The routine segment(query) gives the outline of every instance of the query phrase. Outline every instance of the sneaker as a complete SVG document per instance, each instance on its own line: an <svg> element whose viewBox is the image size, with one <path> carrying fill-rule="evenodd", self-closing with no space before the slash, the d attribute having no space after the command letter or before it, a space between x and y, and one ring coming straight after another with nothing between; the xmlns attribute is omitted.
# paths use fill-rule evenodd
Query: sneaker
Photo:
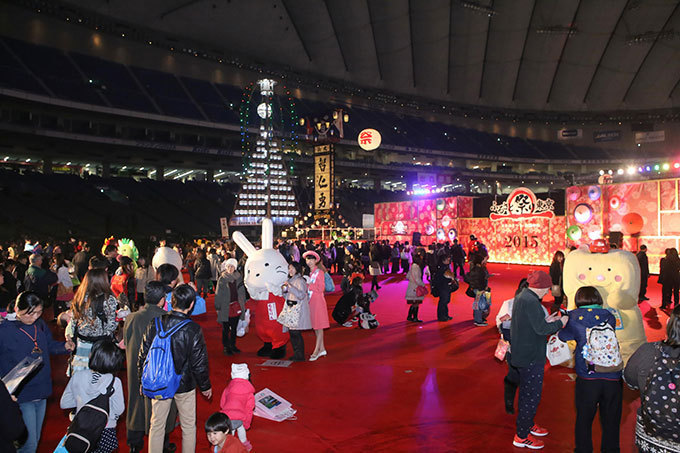
<svg viewBox="0 0 680 453"><path fill-rule="evenodd" d="M530 433L535 436L542 437L548 435L548 430L535 424L534 424L532 428L530 429Z"/></svg>
<svg viewBox="0 0 680 453"><path fill-rule="evenodd" d="M349 328L353 327L353 326L352 322L348 322L350 321L343 323L342 326L345 327Z"/></svg>
<svg viewBox="0 0 680 453"><path fill-rule="evenodd" d="M243 444L244 448L245 447L248 452L250 452L253 448L252 443L251 445L250 441L247 441L243 442Z"/></svg>
<svg viewBox="0 0 680 453"><path fill-rule="evenodd" d="M529 434L525 439L521 439L516 435L514 436L513 445L520 448L539 449L545 448L544 442L540 440L535 438L533 435Z"/></svg>
<svg viewBox="0 0 680 453"><path fill-rule="evenodd" d="M479 327L488 326L488 323L486 322L480 322L482 323L475 322L474 325Z"/></svg>

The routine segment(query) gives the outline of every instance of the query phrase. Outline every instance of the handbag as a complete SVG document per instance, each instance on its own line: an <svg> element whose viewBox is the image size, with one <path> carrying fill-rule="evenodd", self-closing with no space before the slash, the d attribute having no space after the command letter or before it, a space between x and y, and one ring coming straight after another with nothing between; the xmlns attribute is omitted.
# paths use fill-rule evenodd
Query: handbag
<svg viewBox="0 0 680 453"><path fill-rule="evenodd" d="M562 294L562 293L560 285L552 285L551 290L551 292L552 296L556 298L561 296Z"/></svg>
<svg viewBox="0 0 680 453"><path fill-rule="evenodd" d="M485 312L485 311L489 311L491 304L491 291L477 291L476 294L475 299L473 303L473 310L477 310Z"/></svg>
<svg viewBox="0 0 680 453"><path fill-rule="evenodd" d="M499 361L504 361L507 353L509 349L510 343L502 338L500 338L497 344L494 355Z"/></svg>
<svg viewBox="0 0 680 453"><path fill-rule="evenodd" d="M327 292L334 292L335 290L335 285L333 280L331 276L328 272L324 272L324 291Z"/></svg>
<svg viewBox="0 0 680 453"><path fill-rule="evenodd" d="M471 287L472 286L468 286L467 290L466 290L465 294L469 297L475 298L476 297L475 292Z"/></svg>
<svg viewBox="0 0 680 453"><path fill-rule="evenodd" d="M283 308L277 319L278 322L284 326L290 328L296 328L299 323L300 317L300 303L291 306L286 303Z"/></svg>
<svg viewBox="0 0 680 453"><path fill-rule="evenodd" d="M426 286L417 286L416 289L416 296L419 297L423 297L427 295L428 294L428 290Z"/></svg>
<svg viewBox="0 0 680 453"><path fill-rule="evenodd" d="M74 295L72 287L67 287L61 283L58 283L57 289L56 300L61 301L70 301L73 299Z"/></svg>
<svg viewBox="0 0 680 453"><path fill-rule="evenodd" d="M556 334L552 334L548 339L547 344L546 355L549 361L551 366L555 366L571 360L572 354L566 342L561 341Z"/></svg>

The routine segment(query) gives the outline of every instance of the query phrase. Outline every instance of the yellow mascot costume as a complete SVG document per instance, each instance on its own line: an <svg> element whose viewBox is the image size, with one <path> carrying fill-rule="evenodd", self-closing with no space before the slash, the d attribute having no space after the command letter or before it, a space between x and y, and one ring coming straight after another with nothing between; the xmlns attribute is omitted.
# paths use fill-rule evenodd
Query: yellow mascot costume
<svg viewBox="0 0 680 453"><path fill-rule="evenodd" d="M576 309L574 296L579 287L592 286L597 288L603 299L604 307L612 312L617 320L616 333L620 346L621 354L625 363L638 347L647 341L644 328L641 312L637 304L640 284L640 268L635 255L627 251L617 249L611 250L607 253L592 253L583 245L582 247L568 254L565 260L563 271L563 284L565 293L568 298L568 310Z"/></svg>

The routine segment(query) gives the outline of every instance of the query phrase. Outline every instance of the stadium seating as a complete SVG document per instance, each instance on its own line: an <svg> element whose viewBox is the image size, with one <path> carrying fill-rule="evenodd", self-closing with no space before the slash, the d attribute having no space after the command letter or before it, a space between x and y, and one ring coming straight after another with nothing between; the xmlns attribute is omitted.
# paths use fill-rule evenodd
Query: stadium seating
<svg viewBox="0 0 680 453"><path fill-rule="evenodd" d="M39 78L54 96L77 101L186 118L239 125L239 110L244 92L238 87L185 77L144 68L132 67L73 52L68 53L49 47L36 45L3 37L0 46L0 85L34 93L47 94L35 76ZM438 122L428 121L418 117L343 105L334 105L310 99L296 99L295 109L298 116L311 119L321 118L335 108L342 107L352 119L344 125L345 138L354 138L363 129L369 127L380 130L384 144L486 156L525 158L609 159L613 155L604 149L498 135ZM276 96L274 101L285 108L287 101L286 97ZM278 121L279 110L275 104L274 115ZM252 102L253 114L258 102Z"/></svg>

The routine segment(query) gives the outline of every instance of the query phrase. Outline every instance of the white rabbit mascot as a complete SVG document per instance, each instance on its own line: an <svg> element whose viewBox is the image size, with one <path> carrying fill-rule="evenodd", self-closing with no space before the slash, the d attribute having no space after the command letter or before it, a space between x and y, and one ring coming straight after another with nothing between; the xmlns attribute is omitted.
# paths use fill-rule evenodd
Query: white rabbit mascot
<svg viewBox="0 0 680 453"><path fill-rule="evenodd" d="M283 255L273 248L273 224L271 219L265 218L262 223L262 248L258 251L241 232L236 232L231 236L235 243L241 248L248 258L245 264L244 275L244 283L252 299L256 301L255 315L254 320L256 333L265 345L257 352L258 356L280 359L284 357L289 336L283 331L283 327L277 320L283 308L285 300L282 294L282 285L288 280L288 264Z"/></svg>

